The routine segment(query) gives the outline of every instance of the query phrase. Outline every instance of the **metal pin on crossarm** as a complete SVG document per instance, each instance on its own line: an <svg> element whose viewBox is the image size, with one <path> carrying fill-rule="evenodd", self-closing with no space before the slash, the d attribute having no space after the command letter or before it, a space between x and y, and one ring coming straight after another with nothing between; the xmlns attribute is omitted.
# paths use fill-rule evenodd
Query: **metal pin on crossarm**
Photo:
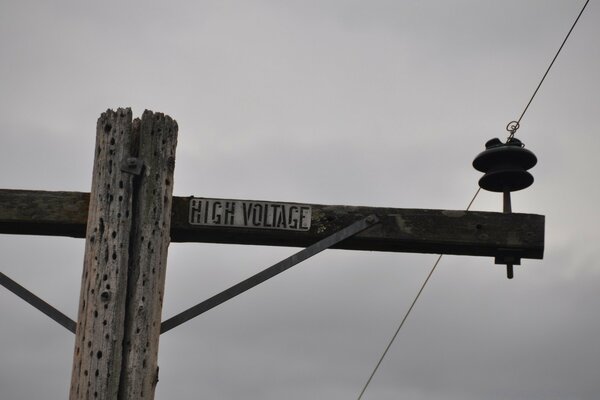
<svg viewBox="0 0 600 400"><path fill-rule="evenodd" d="M527 188L533 183L534 178L527 170L536 165L537 159L534 153L524 148L524 144L518 139L514 138L514 132L518 127L518 123L514 127L506 143L502 143L498 138L490 139L486 144L486 150L479 154L473 162L473 167L486 174L479 181L480 187L486 190L503 193L503 212L507 214L512 213L511 197L509 193ZM513 270L513 265L520 265L520 255L513 252L505 252L507 253L496 257L495 264L505 264L507 268L507 278L512 279L514 275Z"/></svg>

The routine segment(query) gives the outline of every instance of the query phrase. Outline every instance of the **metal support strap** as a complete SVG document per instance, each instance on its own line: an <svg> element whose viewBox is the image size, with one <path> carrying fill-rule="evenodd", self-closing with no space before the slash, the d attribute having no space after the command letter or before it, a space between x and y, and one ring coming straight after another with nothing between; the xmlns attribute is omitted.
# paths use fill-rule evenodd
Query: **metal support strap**
<svg viewBox="0 0 600 400"><path fill-rule="evenodd" d="M208 299L188 309L165 321L161 325L161 333L164 333L246 291L311 257L362 231L379 222L378 218L374 215L370 215L346 227L289 257L239 283Z"/></svg>
<svg viewBox="0 0 600 400"><path fill-rule="evenodd" d="M75 334L76 328L76 322L31 292L8 277L4 274L0 272L0 284L52 319L57 322L71 332Z"/></svg>

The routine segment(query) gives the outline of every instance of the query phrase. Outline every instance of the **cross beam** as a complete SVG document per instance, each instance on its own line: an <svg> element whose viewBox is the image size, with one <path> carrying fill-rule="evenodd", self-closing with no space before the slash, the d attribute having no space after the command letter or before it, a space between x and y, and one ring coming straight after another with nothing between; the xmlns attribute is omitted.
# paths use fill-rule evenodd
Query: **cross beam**
<svg viewBox="0 0 600 400"><path fill-rule="evenodd" d="M173 197L171 228L171 242L209 242L214 243L306 247L368 215L376 215L381 223L332 247L340 249L484 256L496 257L501 260L507 257L541 259L544 251L544 216L532 214L416 209L364 207L306 204L312 210L310 228L306 230L286 230L263 227L247 227L216 225L195 225L190 223L190 213L193 197ZM0 189L0 233L61 236L85 238L89 199L89 193L18 190ZM262 203L257 201L221 199L223 203L227 202Z"/></svg>

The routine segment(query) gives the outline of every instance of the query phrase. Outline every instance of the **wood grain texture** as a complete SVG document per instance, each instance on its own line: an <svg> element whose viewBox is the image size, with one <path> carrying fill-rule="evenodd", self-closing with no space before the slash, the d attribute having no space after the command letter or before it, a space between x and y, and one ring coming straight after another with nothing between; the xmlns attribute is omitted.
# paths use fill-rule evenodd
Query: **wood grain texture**
<svg viewBox="0 0 600 400"><path fill-rule="evenodd" d="M83 271L70 394L70 400L97 399L117 399L122 360L123 327L125 315L133 191L133 176L120 170L121 161L130 156L135 146L132 128L131 109L119 109L115 111L108 110L98 118L92 186L87 217L86 240ZM82 212L73 207L82 205L83 200L57 203L58 211L81 219ZM45 230L51 220L62 224L66 219L50 214L42 215L30 209L30 214L34 220L41 220ZM61 226L67 228L68 223Z"/></svg>
<svg viewBox="0 0 600 400"><path fill-rule="evenodd" d="M170 240L170 232L173 180L178 127L176 122L164 114L145 111L140 121L139 148L139 158L144 164L143 170L135 185L133 224L131 239L131 257L128 277L127 306L125 322L123 367L121 373L119 399L153 399L158 377L157 360L168 248Z"/></svg>
<svg viewBox="0 0 600 400"><path fill-rule="evenodd" d="M264 229L249 229L229 227L193 226L188 223L190 197L174 197L171 227L171 242L198 242L305 247L367 215L374 214L380 218L381 224L339 244L336 248L358 250L436 253L494 257L503 254L503 249L517 253L523 258L542 259L544 250L544 216L518 213L508 214L490 212L360 207L311 204L313 215L310 231L300 232ZM86 193L45 192L0 190L0 233L48 234L81 237L84 223ZM80 205L81 209L61 209L63 202ZM35 215L36 219L32 221L29 215ZM51 230L52 226L56 226L56 231Z"/></svg>
<svg viewBox="0 0 600 400"><path fill-rule="evenodd" d="M70 395L71 400L96 399L118 400L133 399L153 399L158 376L157 359L167 255L169 243L175 151L177 139L177 124L171 118L160 113L145 111L141 119L132 120L131 109L120 109L116 111L107 110L98 120L95 158L91 192L90 196L71 193L43 193L30 201L25 201L22 192L11 198L6 192L0 194L3 206L0 219L15 233L25 233L34 226L40 227L42 234L65 234L78 237L86 226L86 244ZM127 160L143 162L139 176L127 169ZM82 211L87 199L89 212ZM82 225L83 216L87 214L87 221Z"/></svg>
<svg viewBox="0 0 600 400"><path fill-rule="evenodd" d="M90 193L51 191L15 190L7 189L0 189L0 233L11 234L39 235L62 236L85 238L87 224Z"/></svg>

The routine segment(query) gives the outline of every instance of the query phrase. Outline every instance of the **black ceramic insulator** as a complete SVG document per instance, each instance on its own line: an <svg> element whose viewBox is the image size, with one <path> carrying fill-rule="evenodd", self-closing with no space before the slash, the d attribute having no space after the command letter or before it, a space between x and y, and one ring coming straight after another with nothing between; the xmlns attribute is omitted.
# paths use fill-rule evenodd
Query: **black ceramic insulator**
<svg viewBox="0 0 600 400"><path fill-rule="evenodd" d="M486 174L479 181L480 187L486 190L496 192L507 192L517 191L529 187L534 181L533 177L527 170L533 167L537 162L536 156L530 151L524 148L520 140L514 138L506 143L502 143L499 139L495 138L486 143L486 150L479 154L473 162L473 167Z"/></svg>

